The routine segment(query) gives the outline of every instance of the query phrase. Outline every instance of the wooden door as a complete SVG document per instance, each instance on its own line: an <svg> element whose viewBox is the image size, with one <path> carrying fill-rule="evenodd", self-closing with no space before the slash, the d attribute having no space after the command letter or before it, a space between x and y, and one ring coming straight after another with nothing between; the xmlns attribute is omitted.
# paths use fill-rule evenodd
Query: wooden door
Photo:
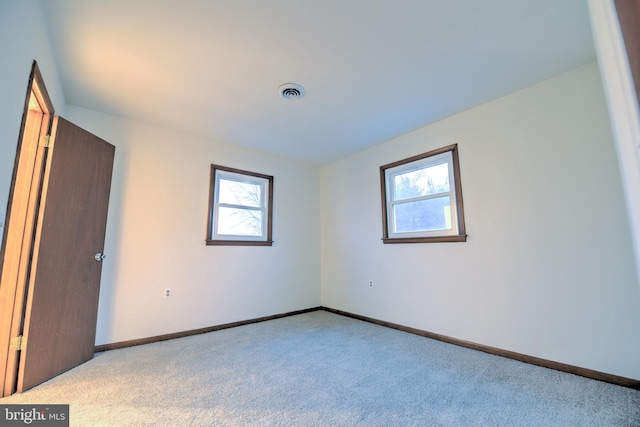
<svg viewBox="0 0 640 427"><path fill-rule="evenodd" d="M115 147L60 117L55 117L51 136L52 144L47 161L41 199L38 225L36 231L31 275L29 280L22 345L17 380L17 391L21 392L91 359L94 353L99 290L102 262L95 257L103 252L108 204Z"/></svg>
<svg viewBox="0 0 640 427"><path fill-rule="evenodd" d="M638 100L640 103L640 29L638 24L640 23L640 3L634 0L615 0L614 2L625 46L631 72Z"/></svg>

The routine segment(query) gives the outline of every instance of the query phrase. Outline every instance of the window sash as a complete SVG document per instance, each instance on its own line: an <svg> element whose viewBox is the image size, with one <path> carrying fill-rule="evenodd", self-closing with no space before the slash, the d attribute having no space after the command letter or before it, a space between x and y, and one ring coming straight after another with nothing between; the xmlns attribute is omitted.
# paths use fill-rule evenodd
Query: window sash
<svg viewBox="0 0 640 427"><path fill-rule="evenodd" d="M271 245L272 188L273 184L273 177L265 175L212 165L209 221L207 239L207 245L227 245L250 244ZM221 192L236 191L240 194L224 194L224 202L220 202ZM246 186L225 186L225 183L249 184ZM229 221L234 214L238 218ZM242 194L243 190L248 194ZM250 193L256 190L256 194Z"/></svg>
<svg viewBox="0 0 640 427"><path fill-rule="evenodd" d="M423 194L413 198L422 198L432 196L436 196L447 193L451 193L453 190L452 182L453 184L452 167L452 162L450 156L446 157L448 153L444 153L432 159L424 159L421 161L412 162L406 165L403 165L392 168L386 170L388 187L388 193L392 196L388 198L394 201L401 201L410 199L410 197L403 198L397 195L395 182L397 177L409 174L413 172L423 171L432 168L446 164L447 166L449 190L440 190L436 192Z"/></svg>
<svg viewBox="0 0 640 427"><path fill-rule="evenodd" d="M266 232L267 222L266 224L267 216L265 200L268 200L268 192L267 179L256 177L252 177L228 171L216 170L215 179L214 211L213 215L214 219L213 233L212 238L217 239L240 240L256 240L263 241L267 239ZM220 208L225 208L236 209L240 211L253 211L260 212L260 233L257 235L237 233L223 233L219 232L221 215ZM242 204L220 203L219 199L222 186L221 181L227 181L251 184L257 186L260 190L260 206L256 207Z"/></svg>
<svg viewBox="0 0 640 427"><path fill-rule="evenodd" d="M455 206L455 189L453 171L453 161L451 152L449 151L435 156L415 161L402 165L387 169L386 170L387 211L388 237L393 238L414 237L421 236L440 236L453 235L457 234L457 218ZM396 206L408 203L444 197L449 196L450 206L448 217L449 221L444 220L452 225L450 228L435 229L426 229L411 231L397 231L397 227ZM449 191L444 191L408 198L396 198L395 177L416 171L425 170L446 163L448 168Z"/></svg>
<svg viewBox="0 0 640 427"><path fill-rule="evenodd" d="M381 167L381 173L383 197L383 242L388 243L442 241L466 241L466 237L461 209L462 205L457 158L457 144L446 147L386 165ZM400 176L414 172L431 168L447 163L448 185L448 191L442 188L435 192L419 195L398 195L396 189L396 178ZM405 224L400 228L396 214L399 206L435 199L449 197L449 208L444 208L441 219L444 224L441 228L430 229L428 218L416 216L416 220L420 222L423 229L411 231L409 226ZM437 222L437 218L431 218Z"/></svg>

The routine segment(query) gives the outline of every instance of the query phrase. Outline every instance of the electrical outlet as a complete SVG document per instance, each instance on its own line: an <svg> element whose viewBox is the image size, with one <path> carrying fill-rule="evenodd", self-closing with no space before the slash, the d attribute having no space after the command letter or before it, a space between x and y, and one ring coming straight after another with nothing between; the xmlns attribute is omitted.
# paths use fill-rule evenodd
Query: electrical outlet
<svg viewBox="0 0 640 427"><path fill-rule="evenodd" d="M369 280L368 283L369 283L369 287L373 287L373 280Z"/></svg>
<svg viewBox="0 0 640 427"><path fill-rule="evenodd" d="M170 288L165 288L164 293L164 297L167 298L171 298L172 296L172 289Z"/></svg>

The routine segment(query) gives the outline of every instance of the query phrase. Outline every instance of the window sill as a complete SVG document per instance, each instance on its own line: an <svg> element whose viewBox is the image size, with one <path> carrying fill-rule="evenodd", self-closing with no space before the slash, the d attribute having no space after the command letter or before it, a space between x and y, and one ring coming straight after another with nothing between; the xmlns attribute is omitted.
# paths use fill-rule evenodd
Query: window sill
<svg viewBox="0 0 640 427"><path fill-rule="evenodd" d="M209 246L273 246L273 240L265 241L254 241L232 240L206 240L206 245Z"/></svg>
<svg viewBox="0 0 640 427"><path fill-rule="evenodd" d="M423 237L401 238L382 238L383 243L388 244L413 243L429 243L452 242L466 242L467 238L467 235L452 235L450 236L445 236Z"/></svg>

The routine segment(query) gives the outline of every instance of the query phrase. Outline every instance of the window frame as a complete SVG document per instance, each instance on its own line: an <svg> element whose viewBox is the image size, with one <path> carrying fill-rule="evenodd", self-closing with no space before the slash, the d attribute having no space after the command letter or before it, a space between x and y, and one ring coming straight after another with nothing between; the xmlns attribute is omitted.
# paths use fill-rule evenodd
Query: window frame
<svg viewBox="0 0 640 427"><path fill-rule="evenodd" d="M272 246L273 242L272 237L273 191L273 176L263 174L219 165L211 164L208 212L207 232L206 245L219 246ZM217 232L217 213L221 204L218 202L219 190L219 180L225 177L231 177L235 175L240 175L241 180L238 182L243 182L260 185L263 193L261 199L266 205L254 209L263 212L263 234L259 236L254 236L219 234ZM243 208L235 204L234 207L242 209Z"/></svg>
<svg viewBox="0 0 640 427"><path fill-rule="evenodd" d="M457 143L384 165L380 167L383 233L382 243L425 243L448 242L466 242L467 237L464 219L462 191ZM451 166L449 170L450 184L449 194L452 199L451 208L452 226L451 230L440 230L405 233L394 233L389 230L393 222L393 212L392 205L396 200L390 200L390 183L387 178L394 172L393 176L441 164L442 157L449 157L447 161Z"/></svg>

